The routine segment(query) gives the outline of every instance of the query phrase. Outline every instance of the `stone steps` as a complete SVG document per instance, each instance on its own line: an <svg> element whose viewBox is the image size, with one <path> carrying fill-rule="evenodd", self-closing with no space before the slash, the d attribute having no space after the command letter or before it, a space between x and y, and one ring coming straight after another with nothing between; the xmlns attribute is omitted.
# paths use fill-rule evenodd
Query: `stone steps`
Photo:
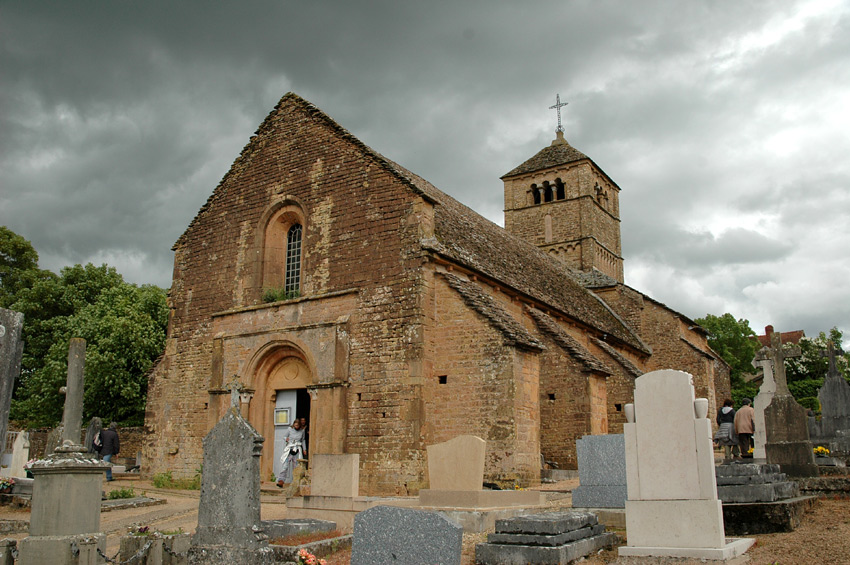
<svg viewBox="0 0 850 565"><path fill-rule="evenodd" d="M532 515L497 521L495 533L488 535L488 542L476 545L475 555L476 563L483 565L524 565L528 563L543 564L553 564L568 563L588 555L602 548L613 546L619 540L615 534L605 532L605 526L598 523L597 518L594 514L585 512L557 512Z"/></svg>

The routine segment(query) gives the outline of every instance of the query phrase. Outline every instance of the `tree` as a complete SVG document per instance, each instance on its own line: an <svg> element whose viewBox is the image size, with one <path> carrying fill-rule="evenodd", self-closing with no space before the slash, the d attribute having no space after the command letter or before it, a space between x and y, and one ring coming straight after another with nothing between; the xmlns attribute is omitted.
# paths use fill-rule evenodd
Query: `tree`
<svg viewBox="0 0 850 565"><path fill-rule="evenodd" d="M837 351L841 349L843 333L834 326L828 333L820 332L816 338L803 337L799 343L802 356L786 359L786 377L789 389L793 396L804 406L818 412L820 408L817 397L828 371L828 358L821 354L827 350L830 340ZM837 354L836 364L839 371L850 382L850 354Z"/></svg>
<svg viewBox="0 0 850 565"><path fill-rule="evenodd" d="M720 317L709 314L695 321L708 332L708 345L723 358L731 366L731 379L733 389L744 384L743 375L754 372L752 361L759 348L758 340L753 339L756 335L750 327L747 319L736 320L732 314L726 313Z"/></svg>
<svg viewBox="0 0 850 565"><path fill-rule="evenodd" d="M60 275L38 276L15 288L10 307L25 314L23 333L24 345L20 383L13 396L11 417L29 426L51 426L61 421L64 399L58 390L66 381L68 345L71 337L82 337L87 341L85 371L84 420L94 416L131 425L143 423L147 386L147 373L164 349L168 313L165 290L149 285L137 286L129 283L112 267L88 264L63 268ZM24 267L32 270L31 262Z"/></svg>
<svg viewBox="0 0 850 565"><path fill-rule="evenodd" d="M38 255L29 241L4 226L0 226L0 307L9 308L21 291L31 287L39 281L55 277L51 272L38 269Z"/></svg>

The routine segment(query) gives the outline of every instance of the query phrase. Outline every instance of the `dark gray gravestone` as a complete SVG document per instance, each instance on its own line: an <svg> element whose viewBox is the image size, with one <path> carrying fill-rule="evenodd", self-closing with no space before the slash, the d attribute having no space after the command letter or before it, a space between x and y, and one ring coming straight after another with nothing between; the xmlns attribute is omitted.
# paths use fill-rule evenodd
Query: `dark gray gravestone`
<svg viewBox="0 0 850 565"><path fill-rule="evenodd" d="M268 537L262 532L260 517L260 479L259 460L264 439L239 413L239 392L234 388L231 394L231 408L203 440L204 458L200 499L198 513L198 524L189 553L189 564L233 565L268 564L274 563L274 555L268 544Z"/></svg>
<svg viewBox="0 0 850 565"><path fill-rule="evenodd" d="M84 442L84 446L89 453L94 453L98 450L94 450L93 441L95 437L103 428L103 424L101 419L97 417L93 417L88 425Z"/></svg>
<svg viewBox="0 0 850 565"><path fill-rule="evenodd" d="M572 507L577 508L624 508L627 495L625 452L625 442L623 433L609 435L587 435L576 441L580 485L572 492Z"/></svg>
<svg viewBox="0 0 850 565"><path fill-rule="evenodd" d="M850 386L838 370L836 364L836 353L842 353L836 351L832 342L830 340L826 354L829 359L829 370L823 384L818 393L818 397L821 408L821 417L819 421L811 417L809 419L809 428L812 441L826 441L836 440L838 430L850 430Z"/></svg>
<svg viewBox="0 0 850 565"><path fill-rule="evenodd" d="M21 335L24 316L22 313L0 308L0 441L0 445L5 446L5 440L8 427L8 419L14 383L20 373L20 368L23 346Z"/></svg>
<svg viewBox="0 0 850 565"><path fill-rule="evenodd" d="M400 565L459 565L461 561L462 541L462 528L439 514L412 509L384 506L377 506L357 514L354 521L354 534L352 545L351 565L386 565L396 563Z"/></svg>

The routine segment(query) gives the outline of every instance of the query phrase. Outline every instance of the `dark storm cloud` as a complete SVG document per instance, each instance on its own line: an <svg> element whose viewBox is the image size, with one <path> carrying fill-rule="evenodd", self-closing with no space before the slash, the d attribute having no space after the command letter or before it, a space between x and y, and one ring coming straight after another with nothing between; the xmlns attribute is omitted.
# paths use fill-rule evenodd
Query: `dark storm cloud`
<svg viewBox="0 0 850 565"><path fill-rule="evenodd" d="M89 260L112 263L132 281L170 284L171 246L212 191L259 123L286 91L293 90L314 103L370 146L419 174L496 222L501 220L503 191L499 177L550 142L554 130L554 93L570 103L563 113L567 139L601 166L621 187L621 215L627 281L691 316L728 311L755 321L850 328L850 314L827 304L850 298L839 286L850 274L843 255L850 235L839 211L847 209L850 178L847 101L850 80L850 21L846 4L784 1L767 4L699 2L679 3L674 11L668 2L348 2L276 0L239 3L165 2L6 2L0 9L0 222L32 240L48 268Z"/></svg>

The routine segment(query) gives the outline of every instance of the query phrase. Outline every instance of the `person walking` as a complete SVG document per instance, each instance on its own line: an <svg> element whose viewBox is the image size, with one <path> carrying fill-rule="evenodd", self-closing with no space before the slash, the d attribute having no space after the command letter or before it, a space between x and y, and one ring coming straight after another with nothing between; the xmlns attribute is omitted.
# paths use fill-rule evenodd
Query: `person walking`
<svg viewBox="0 0 850 565"><path fill-rule="evenodd" d="M753 457L748 451L754 447L753 441L754 427L754 410L751 404L751 400L745 397L742 402L742 406L735 415L734 420L734 427L739 439L739 444L742 457Z"/></svg>
<svg viewBox="0 0 850 565"><path fill-rule="evenodd" d="M724 462L728 462L738 455L738 440L736 436L734 427L735 411L733 407L733 401L730 399L726 399L723 406L718 412L716 420L719 427L715 435L715 442L724 447Z"/></svg>
<svg viewBox="0 0 850 565"><path fill-rule="evenodd" d="M105 462L110 463L110 467L106 468L106 481L113 481L111 462L112 457L118 454L120 449L120 443L117 431L117 423L112 421L107 429L103 429L100 433L102 445L100 453Z"/></svg>
<svg viewBox="0 0 850 565"><path fill-rule="evenodd" d="M292 482L294 469L297 464L299 459L303 457L304 435L304 431L301 427L300 421L296 418L290 427L284 433L284 442L283 453L280 459L282 467L276 483L279 488L282 488L284 484L288 484Z"/></svg>

